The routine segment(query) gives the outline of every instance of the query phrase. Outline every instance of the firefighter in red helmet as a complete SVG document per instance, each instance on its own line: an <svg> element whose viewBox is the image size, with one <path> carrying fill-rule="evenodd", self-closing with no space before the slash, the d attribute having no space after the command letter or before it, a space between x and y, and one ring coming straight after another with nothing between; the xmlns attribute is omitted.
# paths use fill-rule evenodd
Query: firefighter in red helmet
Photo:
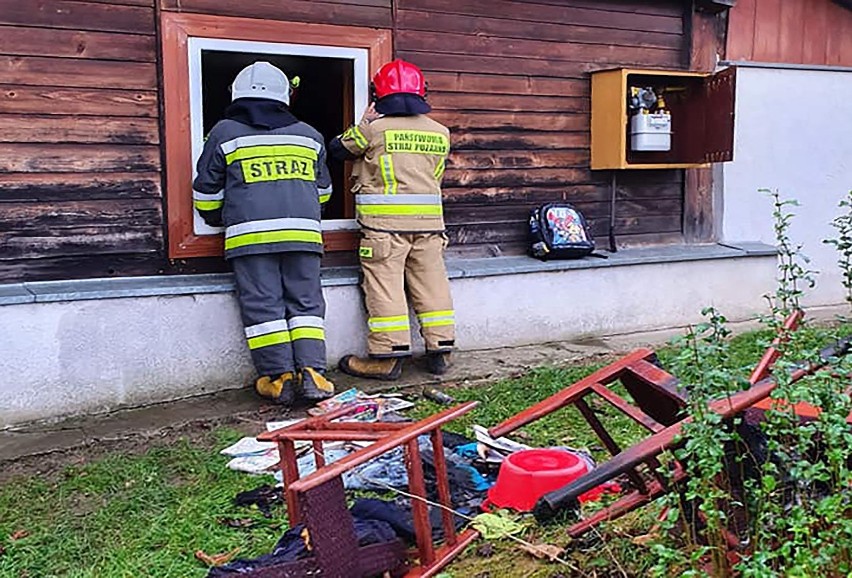
<svg viewBox="0 0 852 578"><path fill-rule="evenodd" d="M428 369L435 374L445 373L455 340L453 306L443 255L447 244L442 208L441 183L450 146L449 129L425 115L432 109L425 100L426 84L420 68L404 60L394 60L381 68L373 79L373 101L359 124L350 128L330 142L329 153L339 159L354 159L353 190L356 194L356 213L361 229L359 255L363 273L363 287L368 315L368 358L348 355L340 359L339 366L344 373L360 377L393 380L400 376L404 359L412 354L409 315L409 299L417 317L426 348Z"/></svg>

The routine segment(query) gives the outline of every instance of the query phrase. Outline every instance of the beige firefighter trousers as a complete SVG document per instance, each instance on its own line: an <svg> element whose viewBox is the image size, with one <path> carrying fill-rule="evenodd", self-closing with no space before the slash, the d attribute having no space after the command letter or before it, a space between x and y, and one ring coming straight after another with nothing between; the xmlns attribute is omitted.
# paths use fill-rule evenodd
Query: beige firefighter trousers
<svg viewBox="0 0 852 578"><path fill-rule="evenodd" d="M373 357L397 357L411 355L411 338L406 291L417 317L428 353L448 351L453 348L455 336L453 305L443 255L447 243L445 235L438 233L395 233L363 230L359 251L363 275L363 288L368 315L368 352Z"/></svg>

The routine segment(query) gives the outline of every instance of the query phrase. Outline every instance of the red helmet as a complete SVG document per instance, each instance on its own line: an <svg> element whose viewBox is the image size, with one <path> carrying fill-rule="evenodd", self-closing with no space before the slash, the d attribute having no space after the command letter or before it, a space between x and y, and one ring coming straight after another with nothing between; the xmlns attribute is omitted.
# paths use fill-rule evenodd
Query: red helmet
<svg viewBox="0 0 852 578"><path fill-rule="evenodd" d="M415 65L400 59L396 59L382 66L374 77L373 81L375 92L375 97L379 99L392 94L403 93L409 93L424 97L426 93L426 84L422 71Z"/></svg>

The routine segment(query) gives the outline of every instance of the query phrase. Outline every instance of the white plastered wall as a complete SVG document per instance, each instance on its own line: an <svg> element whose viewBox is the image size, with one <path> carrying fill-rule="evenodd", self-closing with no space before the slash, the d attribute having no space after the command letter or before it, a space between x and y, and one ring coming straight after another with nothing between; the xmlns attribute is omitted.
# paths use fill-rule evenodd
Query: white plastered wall
<svg viewBox="0 0 852 578"><path fill-rule="evenodd" d="M735 160L723 166L723 202L722 239L731 242L754 241L775 244L772 219L772 200L758 189L778 189L784 198L796 199L801 205L793 209L797 215L791 227L791 237L795 243L803 245L802 252L811 259L810 267L819 271L816 288L807 295L805 305L825 305L843 302L845 293L841 284L835 250L822 242L835 234L829 224L839 212L838 203L852 188L852 72L820 70L739 67L737 82Z"/></svg>
<svg viewBox="0 0 852 578"><path fill-rule="evenodd" d="M0 307L0 327L13 329L0 332L0 349L3 353L0 375L0 426L36 420L164 401L250 384L253 374L233 293L224 292L198 295L141 297L10 305ZM771 288L774 271L773 256L674 262L461 278L451 281L458 324L458 344L461 349L483 349L670 328L698 321L702 306L715 305L732 320L743 320L764 309L761 295ZM364 351L365 319L358 288L353 285L324 287L327 304L327 334L330 365L345 353Z"/></svg>

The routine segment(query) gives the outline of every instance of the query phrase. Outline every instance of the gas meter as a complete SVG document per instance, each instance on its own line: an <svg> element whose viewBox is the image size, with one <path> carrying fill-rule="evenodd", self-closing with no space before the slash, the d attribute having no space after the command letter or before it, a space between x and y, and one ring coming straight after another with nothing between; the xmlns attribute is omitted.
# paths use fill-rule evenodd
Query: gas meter
<svg viewBox="0 0 852 578"><path fill-rule="evenodd" d="M630 87L630 93L628 99L628 107L631 113L630 124L630 135L631 151L671 151L672 120L670 113L667 109L663 96L663 89L656 90L650 87L635 87Z"/></svg>

